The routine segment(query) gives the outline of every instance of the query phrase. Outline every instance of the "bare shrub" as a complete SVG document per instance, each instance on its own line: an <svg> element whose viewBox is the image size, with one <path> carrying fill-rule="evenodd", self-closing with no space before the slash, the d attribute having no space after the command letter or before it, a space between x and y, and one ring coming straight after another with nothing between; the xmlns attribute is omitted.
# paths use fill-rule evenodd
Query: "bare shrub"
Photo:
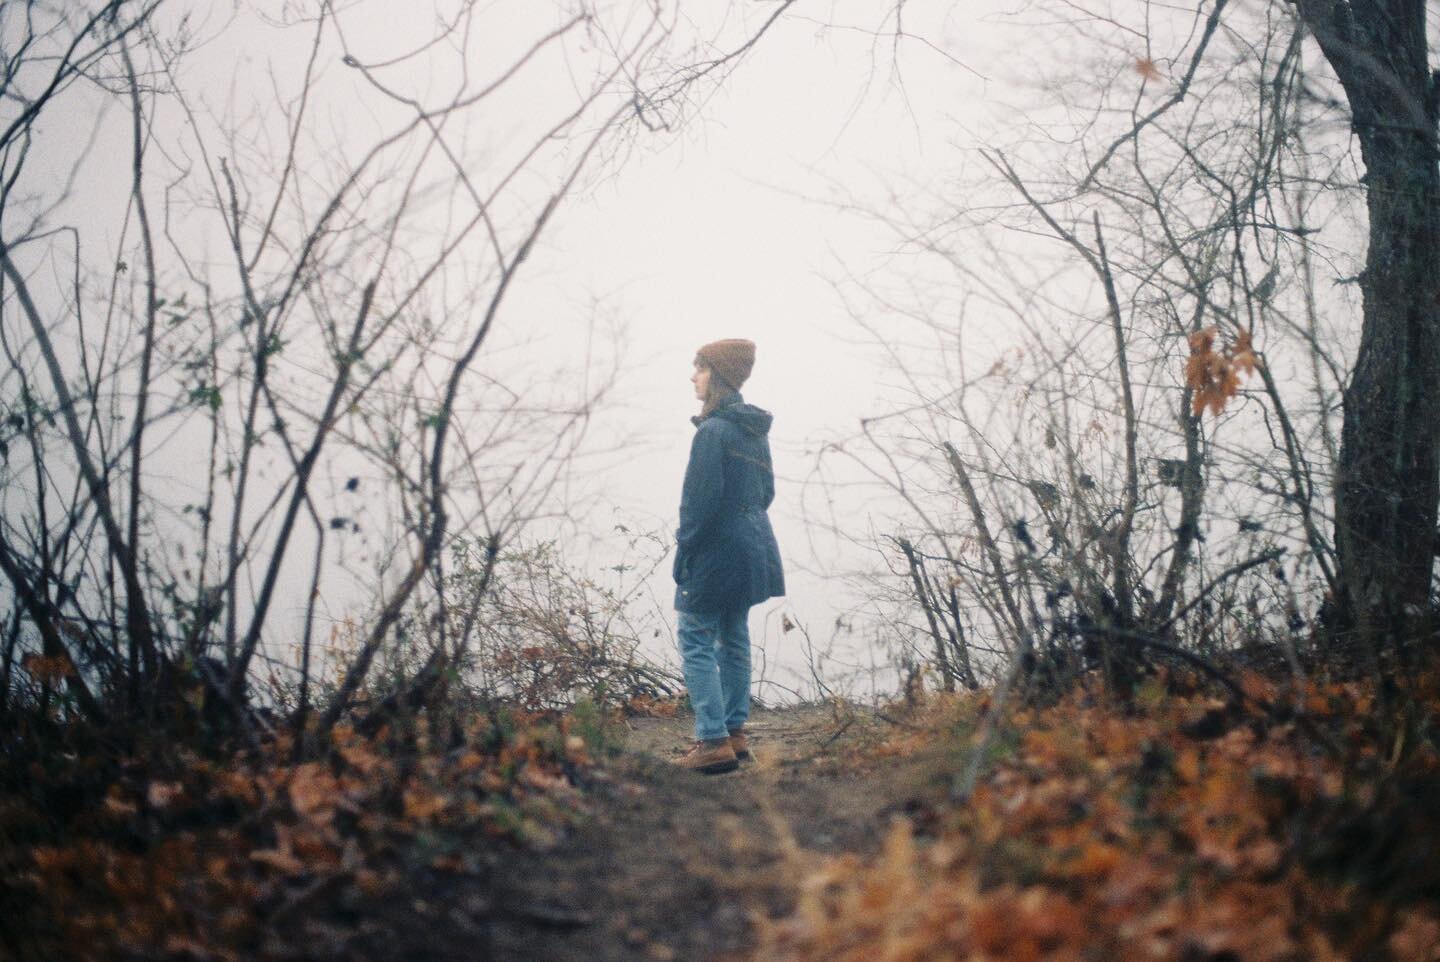
<svg viewBox="0 0 1440 962"><path fill-rule="evenodd" d="M651 132L671 130L738 65L779 12L729 19L712 32L646 2L604 6L443 3L435 19L390 23L394 11L324 1L188 13L168 3L89 2L0 6L5 57L0 92L9 110L0 138L0 571L9 587L0 710L36 708L99 722L162 719L179 705L173 693L198 691L252 737L274 690L323 736L367 687L378 659L399 702L412 703L467 656L450 636L449 557L464 542L491 545L490 558L545 507L584 436L598 393L560 394L523 359L526 334L502 323L515 289L568 196ZM204 85L211 69L238 71L228 100ZM438 615L438 634L406 618Z"/></svg>

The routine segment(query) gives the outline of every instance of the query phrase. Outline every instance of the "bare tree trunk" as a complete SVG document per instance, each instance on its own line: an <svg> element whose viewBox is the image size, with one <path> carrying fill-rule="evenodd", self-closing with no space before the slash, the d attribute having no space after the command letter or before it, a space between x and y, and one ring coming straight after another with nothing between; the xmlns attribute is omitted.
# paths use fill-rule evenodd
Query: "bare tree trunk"
<svg viewBox="0 0 1440 962"><path fill-rule="evenodd" d="M42 638L42 650L47 657L62 657L73 666L75 661L61 638L52 612L40 593L34 587L21 569L19 561L0 535L0 570L10 582L25 609ZM77 671L73 669L66 674L65 681L80 710L93 721L104 721L104 713L99 703ZM8 676L9 667L7 662L6 671Z"/></svg>
<svg viewBox="0 0 1440 962"><path fill-rule="evenodd" d="M936 602L927 590L924 577L923 564L917 556L913 546L908 539L900 538L897 542L906 559L916 596L925 614L934 645L936 659L942 673L944 690L952 693L955 689L955 675L946 652L945 642L940 632L936 616Z"/></svg>
<svg viewBox="0 0 1440 962"><path fill-rule="evenodd" d="M155 649L153 623L139 574L139 568L135 546L126 540L113 510L109 484L100 474L86 444L84 432L79 422L75 404L44 321L31 295L27 281L11 258L9 245L0 237L0 269L11 283L20 308L28 323L50 375L68 439L106 535L109 560L118 566L125 588L125 626L128 634L142 651Z"/></svg>
<svg viewBox="0 0 1440 962"><path fill-rule="evenodd" d="M1121 627L1128 629L1134 628L1134 609L1130 562L1130 544L1138 502L1137 421L1128 363L1124 321L1104 241L1099 213L1095 210L1092 214L1096 240L1096 252L1090 259L1101 281L1106 297L1114 338L1125 424L1126 483L1120 518L1114 540L1113 561L1113 588ZM1133 661L1139 651L1127 645L1126 659Z"/></svg>
<svg viewBox="0 0 1440 962"><path fill-rule="evenodd" d="M135 397L134 424L130 440L131 458L128 516L128 542L135 554L132 563L139 564L140 520L142 509L143 443L150 392L158 310L157 272L151 226L143 188L143 179L146 136L146 120L140 94L140 85L124 34L117 41L127 77L132 114L132 198L137 216L144 262L145 304L141 358ZM133 710L139 711L140 692L155 681L158 669L157 652L149 633L130 633L130 643L129 693Z"/></svg>
<svg viewBox="0 0 1440 962"><path fill-rule="evenodd" d="M970 691L978 690L980 686L972 667L964 625L961 617L958 594L953 579L948 590L948 610L952 627L948 629L961 680Z"/></svg>
<svg viewBox="0 0 1440 962"><path fill-rule="evenodd" d="M1435 84L1427 60L1425 0L1298 0L1297 7L1345 89L1364 163L1369 225L1367 261L1361 279L1363 322L1358 356L1344 396L1344 416L1336 486L1336 537L1343 625L1356 628L1358 641L1370 650L1427 609L1433 565L1433 541L1440 490L1440 320L1440 178L1438 167Z"/></svg>
<svg viewBox="0 0 1440 962"><path fill-rule="evenodd" d="M1019 607L1015 600L999 549L992 536L980 501L965 465L954 445L944 441L942 448L959 484L975 525L979 542L989 561L996 586L1001 596L1004 608L1004 614L1009 616L1011 629L1020 642L1023 651L1028 652L1032 649L1031 636Z"/></svg>

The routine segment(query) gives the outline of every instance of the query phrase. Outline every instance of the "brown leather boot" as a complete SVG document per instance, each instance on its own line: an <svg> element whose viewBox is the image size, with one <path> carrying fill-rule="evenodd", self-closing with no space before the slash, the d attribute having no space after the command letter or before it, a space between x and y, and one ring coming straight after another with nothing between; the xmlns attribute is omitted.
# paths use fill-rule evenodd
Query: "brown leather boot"
<svg viewBox="0 0 1440 962"><path fill-rule="evenodd" d="M734 771L739 767L739 761L731 746L729 738L695 742L681 758L674 759L672 763L681 768L706 774L717 774Z"/></svg>
<svg viewBox="0 0 1440 962"><path fill-rule="evenodd" d="M738 759L742 760L749 759L751 755L748 745L748 739L743 727L729 731L729 743L732 750Z"/></svg>

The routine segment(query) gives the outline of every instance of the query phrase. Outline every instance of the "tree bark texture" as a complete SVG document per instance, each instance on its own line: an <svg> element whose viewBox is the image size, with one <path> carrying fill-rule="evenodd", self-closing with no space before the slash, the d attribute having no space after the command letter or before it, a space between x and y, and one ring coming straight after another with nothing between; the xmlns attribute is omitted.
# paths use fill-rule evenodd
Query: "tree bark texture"
<svg viewBox="0 0 1440 962"><path fill-rule="evenodd" d="M1342 436L1336 482L1336 544L1342 621L1357 630L1361 644L1379 644L1428 608L1440 481L1440 262L1440 181L1435 84L1427 59L1425 0L1297 0L1297 8L1344 88L1362 155L1369 220L1368 254L1361 279L1363 321L1358 355L1344 397Z"/></svg>

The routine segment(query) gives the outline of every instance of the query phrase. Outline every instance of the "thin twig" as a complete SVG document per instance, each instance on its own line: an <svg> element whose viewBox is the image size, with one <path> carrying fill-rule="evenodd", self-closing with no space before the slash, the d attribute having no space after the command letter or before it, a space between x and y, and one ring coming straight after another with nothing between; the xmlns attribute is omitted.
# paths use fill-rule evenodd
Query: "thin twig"
<svg viewBox="0 0 1440 962"><path fill-rule="evenodd" d="M1191 611L1206 600L1211 592L1225 581L1260 565L1276 560L1286 553L1285 547L1278 547L1231 566L1220 573L1193 599L1162 624L1155 629L1156 634L1163 634L1180 621Z"/></svg>
<svg viewBox="0 0 1440 962"><path fill-rule="evenodd" d="M1126 143L1137 139L1142 131L1175 106L1184 101L1208 46L1219 24L1221 15L1229 0L1217 0L1216 5L1209 15L1195 51L1192 56L1189 65L1174 94L1160 105L1144 116L1128 131L1114 141L1091 167L1078 186L1077 192L1086 191L1119 149Z"/></svg>

